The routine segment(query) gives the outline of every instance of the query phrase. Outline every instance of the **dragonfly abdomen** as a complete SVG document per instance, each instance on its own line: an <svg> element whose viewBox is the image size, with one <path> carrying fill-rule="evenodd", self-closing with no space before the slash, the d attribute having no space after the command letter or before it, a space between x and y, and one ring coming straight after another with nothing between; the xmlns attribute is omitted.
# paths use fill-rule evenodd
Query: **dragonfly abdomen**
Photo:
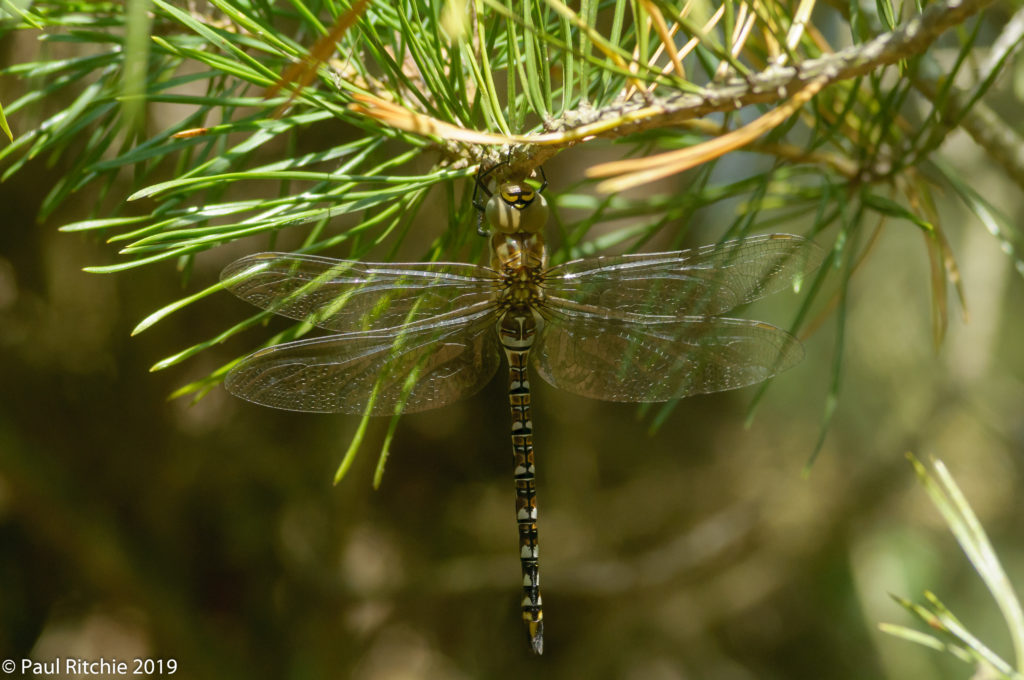
<svg viewBox="0 0 1024 680"><path fill-rule="evenodd" d="M528 372L529 351L534 341L536 326L535 317L530 310L519 312L507 312L499 323L498 332L509 366L509 383L508 392L511 416L511 436L513 448L516 497L516 518L518 529L520 558L523 578L522 614L533 651L540 655L543 650L543 616L539 580L538 539L534 453L532 439L531 396Z"/></svg>

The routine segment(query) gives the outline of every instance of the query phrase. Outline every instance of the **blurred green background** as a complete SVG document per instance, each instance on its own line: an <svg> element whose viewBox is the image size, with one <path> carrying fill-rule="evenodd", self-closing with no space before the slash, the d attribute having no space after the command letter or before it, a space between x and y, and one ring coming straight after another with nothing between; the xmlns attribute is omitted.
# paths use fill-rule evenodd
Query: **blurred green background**
<svg viewBox="0 0 1024 680"><path fill-rule="evenodd" d="M974 507L1014 583L1024 583L1021 476L1024 450L1024 282L997 242L958 201L937 206L962 274L970 320L961 319L951 288L949 332L939 348L933 342L929 261L921 229L892 219L850 282L839 397L820 455L804 476L829 409L837 340L835 314L819 301L824 321L807 340L804 362L772 383L749 428L743 427L756 388L684 400L654 435L648 432L655 409L588 401L533 381L546 644L543 658L531 656L523 632L507 403L501 374L482 393L453 406L401 419L381 489L370 485L387 422L373 422L356 465L337 487L331 478L358 425L358 418L271 411L234 399L219 387L193 406L168 394L256 347L282 324L249 331L172 369L150 374L153 363L247 318L254 310L226 293L208 297L132 339L130 330L157 308L214 283L221 268L237 256L267 248L267 240L248 240L199 254L187 283L170 261L117 275L86 274L82 267L117 262L116 247L56 228L89 217L99 201L91 186L40 225L35 219L44 196L75 159L69 152L57 161L39 156L0 187L0 659L175 659L180 678L350 678L365 680L436 678L621 678L629 680L866 679L966 678L974 668L951 657L878 632L880 621L920 627L888 594L920 599L932 589L980 640L1011 659L1010 639L994 602L916 481L905 452L944 459ZM943 145L943 156L1009 216L1022 214L1021 192L959 131ZM550 201L597 162L622 157L622 149L598 142L567 150L546 165ZM448 225L442 196L432 196L401 252L415 259ZM722 201L693 216L690 245L714 242L735 215L736 202ZM788 326L800 298L783 292L754 305L744 315ZM324 139L355 134L326 122L300 129L292 153L325 148ZM768 170L770 162L736 153L717 164L717 182ZM153 107L151 129L164 131L186 107ZM124 172L106 200L127 195L138 184ZM5 56L17 63L30 38L4 43ZM686 191L678 178L649 187L650 194ZM262 162L282 152L283 143L255 154ZM998 99L1012 121L1020 100ZM790 224L784 230L804 234L809 225ZM44 114L69 103L41 103Z"/></svg>
<svg viewBox="0 0 1024 680"><path fill-rule="evenodd" d="M521 626L507 409L500 377L474 399L401 420L381 490L371 491L371 477L386 423L375 421L357 465L337 488L331 476L357 425L357 418L276 412L240 402L218 389L195 405L165 398L175 387L256 346L267 331L255 330L181 367L151 375L151 363L251 312L226 293L191 307L134 339L128 333L152 309L182 294L181 279L169 264L121 275L86 275L81 267L111 260L109 247L54 228L85 214L89 199L39 226L33 215L55 169L38 160L0 187L4 212L0 249L0 657L176 658L181 678L502 678L506 677L729 678L962 678L972 669L950 657L878 633L879 621L915 624L887 593L919 599L930 588L983 640L1009 657L1009 640L996 608L912 475L905 451L944 459L986 526L1012 580L1024 581L1020 481L1024 431L1023 283L995 242L971 217L943 209L964 280L971 321L953 317L948 338L937 351L932 343L927 261L920 231L906 223L889 225L852 282L840 402L820 457L806 479L800 475L818 436L831 374L836 325L830 320L806 341L807 359L772 385L749 430L742 426L754 389L685 400L653 437L635 407L586 401L536 381L535 422L547 646L543 658L530 657ZM958 160L1008 213L1020 214L1020 196L965 143ZM785 322L796 296L780 294L753 307L748 316ZM198 257L192 286L209 285L227 260L221 251ZM569 152L548 167L552 196L578 160Z"/></svg>

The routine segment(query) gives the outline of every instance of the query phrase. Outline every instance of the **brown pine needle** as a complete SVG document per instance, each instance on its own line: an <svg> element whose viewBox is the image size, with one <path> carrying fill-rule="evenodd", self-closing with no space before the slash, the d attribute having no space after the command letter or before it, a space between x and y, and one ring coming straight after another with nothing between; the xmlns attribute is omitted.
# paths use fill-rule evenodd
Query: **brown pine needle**
<svg viewBox="0 0 1024 680"><path fill-rule="evenodd" d="M730 50L730 54L734 59L738 57L744 46L757 19L756 13L747 10L747 5L743 4L737 17L732 36L732 44ZM726 77L732 66L728 60L723 60L719 64L716 70L715 79L722 79Z"/></svg>
<svg viewBox="0 0 1024 680"><path fill-rule="evenodd" d="M317 40L303 59L286 69L276 83L266 90L266 98L272 98L283 89L291 90L291 95L288 101L278 109L278 113L283 112L303 89L312 82L320 65L328 60L336 50L336 43L355 23L368 5L370 0L357 0L347 12L339 16L327 34Z"/></svg>
<svg viewBox="0 0 1024 680"><path fill-rule="evenodd" d="M679 57L678 52L674 45L671 34L663 16L660 11L651 0L641 0L645 10L650 18L665 50L671 60L677 75L681 78L686 79L685 70Z"/></svg>
<svg viewBox="0 0 1024 680"><path fill-rule="evenodd" d="M443 139L474 144L493 144L528 143L531 138L522 136L508 136L463 128L411 110L402 106L371 95L355 94L353 103L349 105L349 109L378 120L392 127L425 136L435 136Z"/></svg>
<svg viewBox="0 0 1024 680"><path fill-rule="evenodd" d="M800 0L797 10L794 14L793 19L787 34L786 43L790 51L795 51L801 40L805 29L810 20L811 14L815 5L815 0ZM785 55L783 55L783 61L779 63L784 63Z"/></svg>
<svg viewBox="0 0 1024 680"><path fill-rule="evenodd" d="M825 79L819 79L810 82L780 106L749 123L718 138L690 147L650 157L604 163L588 169L586 173L588 177L613 177L596 185L599 191L610 193L621 191L684 171L748 144L763 134L777 127L797 111L825 86Z"/></svg>
<svg viewBox="0 0 1024 680"><path fill-rule="evenodd" d="M615 51L613 47L597 30L590 26L569 7L560 0L547 0L547 4L556 12L574 24L592 40L594 46L618 67L624 71L630 70L627 64ZM631 84L639 90L643 90L644 84L635 77L629 77Z"/></svg>
<svg viewBox="0 0 1024 680"><path fill-rule="evenodd" d="M676 57L680 62L700 44L701 38L693 37L676 52ZM724 15L725 7L723 3L701 29L703 35L710 32ZM623 96L623 100L628 100L637 89L631 84ZM669 36L674 36L680 26L678 20L669 32ZM658 57L664 48L664 44L661 44L652 57L652 61ZM688 13L689 3L686 4L680 14L680 20ZM666 74L672 69L672 63L662 68L661 73ZM644 91L652 93L658 83L654 82Z"/></svg>
<svg viewBox="0 0 1024 680"><path fill-rule="evenodd" d="M171 135L172 138L179 139L187 139L205 135L210 132L210 128L206 127L201 127L197 128L185 129Z"/></svg>
<svg viewBox="0 0 1024 680"><path fill-rule="evenodd" d="M933 232L924 234L929 263L929 280L931 295L931 314L933 338L933 344L936 350L940 349L948 327L948 296L946 292L946 282L943 251L937 233Z"/></svg>

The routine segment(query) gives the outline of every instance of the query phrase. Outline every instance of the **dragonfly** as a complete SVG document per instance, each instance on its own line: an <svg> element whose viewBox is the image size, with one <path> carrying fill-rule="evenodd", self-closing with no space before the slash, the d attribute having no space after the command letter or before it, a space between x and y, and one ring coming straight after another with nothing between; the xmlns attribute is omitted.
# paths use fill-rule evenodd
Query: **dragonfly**
<svg viewBox="0 0 1024 680"><path fill-rule="evenodd" d="M551 265L542 232L550 211L541 190L522 178L495 182L495 192L477 176L487 200L478 204L490 230L490 266L462 263L367 263L306 254L260 253L244 257L224 268L221 278L228 291L263 309L331 331L331 335L297 340L262 349L240 360L225 377L226 390L253 403L293 411L391 416L439 408L476 393L492 379L504 355L507 366L519 550L523 578L521 608L532 651L542 654L544 626L540 585L530 369L557 388L586 397L616 402L659 402L757 384L799 363L803 346L790 333L764 322L721 316L734 308L798 283L820 264L823 251L805 238L787 234L758 235L681 251L594 257Z"/></svg>

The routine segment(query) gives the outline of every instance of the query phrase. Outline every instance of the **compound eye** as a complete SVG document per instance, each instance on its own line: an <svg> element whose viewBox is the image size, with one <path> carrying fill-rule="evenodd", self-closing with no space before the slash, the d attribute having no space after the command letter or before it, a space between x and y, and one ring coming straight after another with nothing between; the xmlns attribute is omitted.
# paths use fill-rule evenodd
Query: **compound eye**
<svg viewBox="0 0 1024 680"><path fill-rule="evenodd" d="M549 213L547 203L542 194L532 193L532 201L524 208L520 212L519 230L529 234L535 234L541 231L547 223Z"/></svg>
<svg viewBox="0 0 1024 680"><path fill-rule="evenodd" d="M502 197L504 201L520 209L524 208L535 198L535 192L529 185L509 183L505 185L501 192Z"/></svg>

